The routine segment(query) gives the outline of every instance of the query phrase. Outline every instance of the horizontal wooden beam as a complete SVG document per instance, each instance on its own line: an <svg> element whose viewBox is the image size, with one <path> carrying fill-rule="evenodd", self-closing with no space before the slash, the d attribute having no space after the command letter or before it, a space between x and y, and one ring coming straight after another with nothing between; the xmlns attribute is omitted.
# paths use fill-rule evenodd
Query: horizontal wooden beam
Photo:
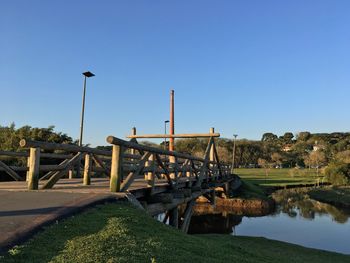
<svg viewBox="0 0 350 263"><path fill-rule="evenodd" d="M111 151L109 151L101 150L93 148L74 145L68 144L61 144L53 143L38 141L33 141L25 139L20 140L20 146L24 148L38 148L50 150L62 150L70 152L83 152L92 153L98 155L102 155L111 156Z"/></svg>
<svg viewBox="0 0 350 263"><path fill-rule="evenodd" d="M174 151L170 151L157 148L143 145L127 141L117 138L113 136L108 136L107 138L107 142L114 145L118 145L123 146L127 148L130 148L143 151L148 151L154 153L163 155L167 155L185 159L196 160L204 163L204 159L186 154L179 153Z"/></svg>
<svg viewBox="0 0 350 263"><path fill-rule="evenodd" d="M220 133L207 133L205 134L196 133L192 134L173 134L175 135L167 134L155 134L137 135L130 135L126 137L129 138L149 138L147 139L158 138L162 139L165 138L203 138L216 137L220 137Z"/></svg>

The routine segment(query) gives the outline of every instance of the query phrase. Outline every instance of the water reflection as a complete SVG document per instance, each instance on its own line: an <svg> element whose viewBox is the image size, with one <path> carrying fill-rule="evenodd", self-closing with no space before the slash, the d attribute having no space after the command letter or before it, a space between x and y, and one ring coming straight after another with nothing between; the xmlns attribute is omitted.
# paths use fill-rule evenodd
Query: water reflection
<svg viewBox="0 0 350 263"><path fill-rule="evenodd" d="M320 216L323 215L329 215L335 221L342 224L348 222L350 215L350 211L343 209L339 209L331 205L319 202L308 197L306 189L293 189L289 190L277 191L272 195L278 205L274 214L280 214L281 212L286 214L290 217L295 217L299 216L310 220L314 220L316 215Z"/></svg>
<svg viewBox="0 0 350 263"><path fill-rule="evenodd" d="M333 206L310 199L305 190L296 189L298 190L285 190L276 192L273 196L277 203L275 211L271 214L266 216L262 216L257 213L243 213L234 209L229 209L221 207L215 207L208 204L196 205L189 229L189 233L196 234L212 233L244 235L249 236L260 236L272 239L279 240L302 245L308 247L328 250L348 254L350 254L350 238L349 234L350 224L350 211L337 208Z"/></svg>

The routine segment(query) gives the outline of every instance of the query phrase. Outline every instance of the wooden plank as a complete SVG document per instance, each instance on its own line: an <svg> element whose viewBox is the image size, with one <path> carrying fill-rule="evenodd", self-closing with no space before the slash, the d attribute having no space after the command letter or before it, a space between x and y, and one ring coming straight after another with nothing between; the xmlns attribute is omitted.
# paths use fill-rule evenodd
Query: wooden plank
<svg viewBox="0 0 350 263"><path fill-rule="evenodd" d="M30 148L30 157L28 165L29 166L28 179L28 190L37 190L39 185L39 174L40 154L40 148Z"/></svg>
<svg viewBox="0 0 350 263"><path fill-rule="evenodd" d="M146 162L150 156L152 154L148 152L144 154L144 155L139 162L137 170L134 172L129 173L129 174L123 183L121 187L121 191L124 192L127 190L133 181L136 175L142 174L141 173L144 167Z"/></svg>
<svg viewBox="0 0 350 263"><path fill-rule="evenodd" d="M14 180L19 181L23 181L24 179L20 176L12 169L4 163L1 160L0 163L0 167L2 167L6 173L10 175Z"/></svg>
<svg viewBox="0 0 350 263"><path fill-rule="evenodd" d="M85 153L81 153L79 152L71 159L66 163L66 169L59 171L52 175L48 181L43 185L42 189L48 189L52 188L57 181L65 175L66 175L67 171L73 168L73 166L80 162L82 156L86 154Z"/></svg>
<svg viewBox="0 0 350 263"><path fill-rule="evenodd" d="M110 177L110 191L113 192L119 192L121 187L122 176L122 169L123 163L122 165L123 155L123 147L119 145L113 145L112 154L111 174Z"/></svg>

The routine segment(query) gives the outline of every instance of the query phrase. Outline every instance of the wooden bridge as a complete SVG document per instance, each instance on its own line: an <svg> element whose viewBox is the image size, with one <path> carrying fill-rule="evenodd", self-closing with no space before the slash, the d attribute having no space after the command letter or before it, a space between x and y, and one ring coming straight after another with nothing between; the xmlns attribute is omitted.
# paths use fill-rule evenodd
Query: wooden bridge
<svg viewBox="0 0 350 263"><path fill-rule="evenodd" d="M14 206L18 206L21 202L30 206L30 193L43 193L43 197L60 193L65 193L65 199L70 194L81 197L88 198L95 196L98 200L115 198L116 199L125 198L154 216L164 213L164 222L187 232L195 201L200 196L205 196L210 202L215 202L215 195L222 192L228 194L232 185L240 181L238 177L232 174L230 164L220 162L216 148L215 137L220 136L212 131L210 134L195 135L208 138L208 143L205 153L202 158L187 154L146 146L138 143L135 136L129 141L110 136L106 140L112 147L112 151L74 145L33 141L24 139L20 141L20 146L27 151L19 152L0 152L1 157L27 159L27 165L21 166L11 166L4 161L0 161L0 171L5 172L12 177L14 181L0 183L0 194L7 197L1 201L5 209L0 209L0 228L6 230L6 226L16 208L9 206L7 202L17 194L22 196ZM74 169L83 169L82 178L74 178ZM1 210L8 216L6 220L1 220ZM11 239L3 240L2 246L7 246ZM46 206L50 207L49 197ZM23 217L24 222L29 219ZM25 223L19 220L18 224ZM51 161L49 165L47 159Z"/></svg>

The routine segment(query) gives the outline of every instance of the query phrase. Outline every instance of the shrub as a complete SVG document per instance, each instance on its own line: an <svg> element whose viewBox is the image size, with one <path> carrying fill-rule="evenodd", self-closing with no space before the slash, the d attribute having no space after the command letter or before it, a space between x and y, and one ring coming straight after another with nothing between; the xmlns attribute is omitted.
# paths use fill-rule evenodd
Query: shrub
<svg viewBox="0 0 350 263"><path fill-rule="evenodd" d="M326 180L332 184L335 185L346 185L350 184L350 164L342 163L331 163L325 170Z"/></svg>

